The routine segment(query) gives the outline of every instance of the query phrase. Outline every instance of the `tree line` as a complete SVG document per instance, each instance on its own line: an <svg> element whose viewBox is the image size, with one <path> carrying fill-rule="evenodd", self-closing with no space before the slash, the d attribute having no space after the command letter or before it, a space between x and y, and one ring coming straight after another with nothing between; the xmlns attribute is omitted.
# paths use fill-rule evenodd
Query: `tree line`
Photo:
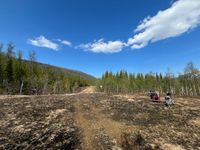
<svg viewBox="0 0 200 150"><path fill-rule="evenodd" d="M110 93L143 93L147 92L151 90L159 91L162 95L162 93L171 92L176 95L183 96L200 96L200 71L196 68L192 62L189 62L186 66L184 70L184 73L175 76L174 74L169 71L165 74L164 75L160 73L149 73L145 74L139 73L136 74L132 73L127 73L126 71L122 71L115 73L114 73L107 71L103 74L101 79L98 82L98 84L99 90Z"/></svg>
<svg viewBox="0 0 200 150"><path fill-rule="evenodd" d="M40 64L36 62L36 55L34 51L30 51L29 56L29 60L23 60L23 53L19 50L16 54L14 50L14 45L10 42L4 50L3 44L0 44L0 94L36 94L34 93L41 94L49 94L75 92L82 87L89 85L91 83L90 79L85 78L82 76L77 75L67 74L65 70L54 67L48 65Z"/></svg>

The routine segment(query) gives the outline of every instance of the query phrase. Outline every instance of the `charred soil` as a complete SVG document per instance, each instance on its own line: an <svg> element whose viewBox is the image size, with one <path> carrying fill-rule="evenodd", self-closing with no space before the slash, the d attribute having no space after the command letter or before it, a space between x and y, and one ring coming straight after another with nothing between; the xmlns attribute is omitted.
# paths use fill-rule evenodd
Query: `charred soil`
<svg viewBox="0 0 200 150"><path fill-rule="evenodd" d="M108 95L101 93L83 93L78 94L66 95L32 96L14 96L10 97L6 96L0 96L0 149L67 149L80 149L91 150L95 149L100 150L109 149L118 150L122 149L127 150L152 150L156 149L171 150L175 149L179 150L184 149L200 149L200 99L196 98L176 98L176 103L173 107L166 108L163 103L154 103L150 101L148 97L136 95L128 96L120 96Z"/></svg>

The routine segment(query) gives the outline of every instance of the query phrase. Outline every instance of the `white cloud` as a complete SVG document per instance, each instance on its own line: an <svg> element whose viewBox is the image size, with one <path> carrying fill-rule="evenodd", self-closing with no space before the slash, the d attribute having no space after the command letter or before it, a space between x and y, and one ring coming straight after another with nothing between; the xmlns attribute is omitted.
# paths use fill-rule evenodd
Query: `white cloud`
<svg viewBox="0 0 200 150"><path fill-rule="evenodd" d="M72 46L72 43L69 41L65 40L64 39L61 43L68 46Z"/></svg>
<svg viewBox="0 0 200 150"><path fill-rule="evenodd" d="M72 46L72 43L70 41L66 40L64 40L58 39L58 40L60 43L70 47Z"/></svg>
<svg viewBox="0 0 200 150"><path fill-rule="evenodd" d="M141 24L135 30L136 34L135 36L129 39L127 44L133 48L134 49L139 49L148 45L149 43L154 42L172 37L180 36L182 34L196 27L200 24L200 0L179 0L175 2L174 2L171 7L165 10L161 11L160 11L154 16L145 18Z"/></svg>
<svg viewBox="0 0 200 150"><path fill-rule="evenodd" d="M58 44L53 42L49 40L43 36L42 35L33 39L28 39L28 43L35 46L48 48L51 49L58 51L59 49L59 45Z"/></svg>
<svg viewBox="0 0 200 150"><path fill-rule="evenodd" d="M118 40L119 41L111 41L105 42L104 39L99 39L101 40L95 41L92 43L82 44L76 47L79 48L94 52L95 53L101 53L99 52L106 53L113 53L120 52L123 48L125 46L125 42L124 44L123 42Z"/></svg>
<svg viewBox="0 0 200 150"><path fill-rule="evenodd" d="M129 38L127 43L119 40L113 41L104 41L104 39L100 39L100 40L80 45L72 48L79 48L96 53L116 53L122 51L123 47L130 46L134 49L138 49L142 48L146 46L150 43L162 40L173 37L179 36L191 30L200 25L200 0L175 0L169 9L159 11L155 16L151 17L147 17L139 24L135 30L135 35L131 38ZM56 39L57 44L53 42L42 36L37 37L33 39L29 39L27 42L35 46L50 48L50 49L57 50L59 49L59 44L63 44L67 46L72 47L72 43L67 40Z"/></svg>

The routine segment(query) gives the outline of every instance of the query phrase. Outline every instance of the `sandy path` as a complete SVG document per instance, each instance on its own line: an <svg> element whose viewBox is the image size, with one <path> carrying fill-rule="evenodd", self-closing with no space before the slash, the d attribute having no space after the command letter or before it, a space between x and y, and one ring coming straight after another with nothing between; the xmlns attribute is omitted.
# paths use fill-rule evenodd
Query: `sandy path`
<svg viewBox="0 0 200 150"><path fill-rule="evenodd" d="M106 114L103 114L101 109L90 105L90 101L86 100L77 100L77 102L75 104L76 113L75 118L76 121L78 126L82 129L83 135L83 141L82 146L84 149L91 150L95 147L97 146L94 141L96 134L101 134L106 133L112 141L113 145L113 149L122 149L118 146L121 145L121 137L122 133L126 127L126 131L128 128L130 129L130 133L135 128L128 127L123 123L115 121L107 117ZM100 149L102 148L98 148L96 149Z"/></svg>

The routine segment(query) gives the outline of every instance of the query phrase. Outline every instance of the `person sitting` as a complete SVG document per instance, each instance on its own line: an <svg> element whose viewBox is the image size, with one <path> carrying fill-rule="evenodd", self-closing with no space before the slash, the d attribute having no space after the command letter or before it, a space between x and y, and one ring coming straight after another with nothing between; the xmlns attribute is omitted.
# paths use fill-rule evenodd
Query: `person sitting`
<svg viewBox="0 0 200 150"><path fill-rule="evenodd" d="M168 91L165 97L165 105L167 106L174 105L174 100L172 98L172 94L169 92Z"/></svg>
<svg viewBox="0 0 200 150"><path fill-rule="evenodd" d="M152 101L156 93L152 91L149 92L150 98Z"/></svg>

